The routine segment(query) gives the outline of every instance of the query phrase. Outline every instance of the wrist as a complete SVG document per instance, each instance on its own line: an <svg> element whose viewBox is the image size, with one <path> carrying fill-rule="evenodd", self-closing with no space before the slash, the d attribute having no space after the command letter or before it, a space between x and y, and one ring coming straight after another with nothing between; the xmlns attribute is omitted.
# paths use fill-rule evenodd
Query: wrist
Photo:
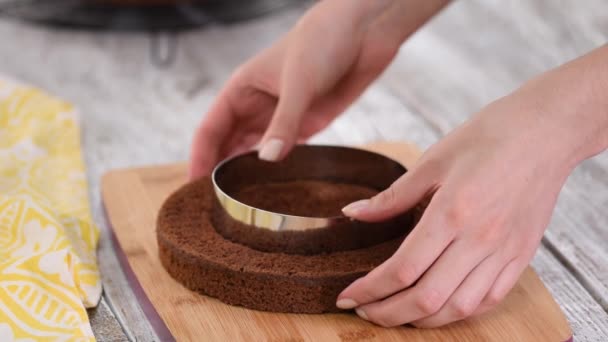
<svg viewBox="0 0 608 342"><path fill-rule="evenodd" d="M449 3L452 0L385 0L363 1L343 0L321 1L317 6L324 6L326 10L337 16L346 16L356 26L362 28L367 28L372 27L381 35L383 39L389 39L400 45L412 34L422 26Z"/></svg>
<svg viewBox="0 0 608 342"><path fill-rule="evenodd" d="M531 80L512 95L520 94L538 117L537 124L542 125L547 137L551 137L546 143L553 144L561 150L566 163L573 168L581 162L599 153L608 148L608 90L608 46L604 46L584 56L572 61Z"/></svg>
<svg viewBox="0 0 608 342"><path fill-rule="evenodd" d="M384 12L382 18L379 20L380 24L388 28L393 27L398 27L397 37L401 43L403 42L443 9L446 6L452 1L450 0L392 0L390 4Z"/></svg>

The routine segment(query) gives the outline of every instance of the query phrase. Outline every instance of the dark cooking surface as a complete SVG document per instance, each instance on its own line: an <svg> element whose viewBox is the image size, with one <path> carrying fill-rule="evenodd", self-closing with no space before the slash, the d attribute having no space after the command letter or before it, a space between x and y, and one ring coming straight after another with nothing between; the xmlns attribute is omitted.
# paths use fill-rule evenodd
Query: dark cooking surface
<svg viewBox="0 0 608 342"><path fill-rule="evenodd" d="M115 30L147 30L168 29L173 30L197 27L212 22L232 22L248 19L281 9L291 4L304 2L308 0L217 0L195 1L173 5L150 5L140 6L136 5L137 1L126 1L124 5L113 5L99 1L81 0L6 0L0 2L0 14L4 16L19 18L56 26L81 27ZM114 0L114 4L121 1Z"/></svg>

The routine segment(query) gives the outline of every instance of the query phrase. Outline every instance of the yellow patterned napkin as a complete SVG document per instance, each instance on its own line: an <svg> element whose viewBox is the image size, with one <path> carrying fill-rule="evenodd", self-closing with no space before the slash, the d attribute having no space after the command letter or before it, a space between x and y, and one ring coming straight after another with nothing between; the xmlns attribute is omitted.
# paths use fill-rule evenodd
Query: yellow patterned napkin
<svg viewBox="0 0 608 342"><path fill-rule="evenodd" d="M70 104L51 97L38 90L0 78L0 341L89 341L94 339L85 308L95 306L100 298L101 288L95 253L99 233L91 218L83 163L80 152L79 130L76 113Z"/></svg>

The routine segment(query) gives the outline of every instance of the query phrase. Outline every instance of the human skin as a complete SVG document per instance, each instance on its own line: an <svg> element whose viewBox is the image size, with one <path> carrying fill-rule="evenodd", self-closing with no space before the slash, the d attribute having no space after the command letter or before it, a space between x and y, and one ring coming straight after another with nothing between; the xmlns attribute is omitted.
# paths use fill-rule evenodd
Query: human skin
<svg viewBox="0 0 608 342"><path fill-rule="evenodd" d="M248 150L261 141L260 155L265 159L279 159L285 156L295 143L303 141L324 128L336 117L346 109L389 64L405 39L448 2L444 0L381 0L369 1L332 0L318 2L299 21L296 26L273 45L239 67L233 74L219 94L196 131L192 145L190 170L191 178L197 178L210 172L217 162L230 155Z"/></svg>
<svg viewBox="0 0 608 342"><path fill-rule="evenodd" d="M576 164L608 148L608 45L526 82L520 89L491 103L430 148L414 166L388 189L370 199L354 203L344 208L345 215L364 221L384 220L407 210L426 197L432 197L421 220L392 257L344 290L338 297L337 306L346 309L354 308L360 317L383 326L392 326L410 323L419 327L435 327L485 312L501 301L513 286L535 253L551 216L562 185ZM281 40L239 68L221 92L197 130L192 148L191 178L207 175L220 158L249 149L260 141L259 154L262 159L277 160L285 156L296 142L304 140L326 126L363 92L391 61L403 41L445 5L447 1L377 1L327 0L317 4Z"/></svg>
<svg viewBox="0 0 608 342"><path fill-rule="evenodd" d="M394 255L367 275L353 283L338 296L338 306L356 308L358 315L385 327L408 323L421 327L435 327L485 312L504 299L534 255L550 219L561 187L576 164L608 148L608 46L604 46L585 56L535 78L513 93L491 103L428 150L413 168L390 187L373 198L354 203L343 209L345 215L364 221L384 220L410 208L427 195L432 194L432 198L422 218Z"/></svg>

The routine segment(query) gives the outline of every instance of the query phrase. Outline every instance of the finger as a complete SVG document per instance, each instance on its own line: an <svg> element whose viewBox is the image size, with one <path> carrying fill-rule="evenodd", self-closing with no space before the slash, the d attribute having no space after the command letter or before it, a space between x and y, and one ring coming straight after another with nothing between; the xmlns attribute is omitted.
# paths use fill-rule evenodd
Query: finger
<svg viewBox="0 0 608 342"><path fill-rule="evenodd" d="M363 200L352 203L341 209L345 215L362 221L380 221L388 219L400 214L410 209L420 202L428 195L436 190L436 178L437 174L435 169L424 164L419 164L406 173L392 184L389 188L379 193L370 199Z"/></svg>
<svg viewBox="0 0 608 342"><path fill-rule="evenodd" d="M489 292L485 296L480 305L474 313L473 316L477 316L483 314L497 306L503 300L518 281L522 273L528 265L530 258L523 257L519 257L510 261L504 268L496 279Z"/></svg>
<svg viewBox="0 0 608 342"><path fill-rule="evenodd" d="M227 90L221 93L197 129L191 146L189 179L193 180L209 174L218 161L223 142L225 141L233 125L233 117L226 93L230 90Z"/></svg>
<svg viewBox="0 0 608 342"><path fill-rule="evenodd" d="M312 74L317 69L313 66L306 67L298 63L294 63L293 58L286 60L282 74L279 100L277 106L270 123L260 143L259 158L268 161L276 161L282 159L289 151L297 141L300 131L300 127L303 116L311 104L315 95L315 80Z"/></svg>
<svg viewBox="0 0 608 342"><path fill-rule="evenodd" d="M380 300L414 284L419 278L435 261L453 240L455 233L453 229L448 229L438 213L438 197L434 197L431 201L428 208L418 224L406 238L394 255L363 277L357 280L344 290L338 297L337 306L343 309L350 309L365 304Z"/></svg>
<svg viewBox="0 0 608 342"><path fill-rule="evenodd" d="M421 320L413 322L413 325L420 328L429 328L441 326L456 321L464 319L473 315L503 269L505 264L509 261L502 250L494 253L485 259L469 274L452 295L438 313L432 315Z"/></svg>
<svg viewBox="0 0 608 342"><path fill-rule="evenodd" d="M456 240L451 244L433 265L414 286L381 301L375 302L358 307L356 311L363 318L380 325L388 327L405 324L431 316L439 311L474 268L490 254L489 248L472 248L469 242L465 240Z"/></svg>

